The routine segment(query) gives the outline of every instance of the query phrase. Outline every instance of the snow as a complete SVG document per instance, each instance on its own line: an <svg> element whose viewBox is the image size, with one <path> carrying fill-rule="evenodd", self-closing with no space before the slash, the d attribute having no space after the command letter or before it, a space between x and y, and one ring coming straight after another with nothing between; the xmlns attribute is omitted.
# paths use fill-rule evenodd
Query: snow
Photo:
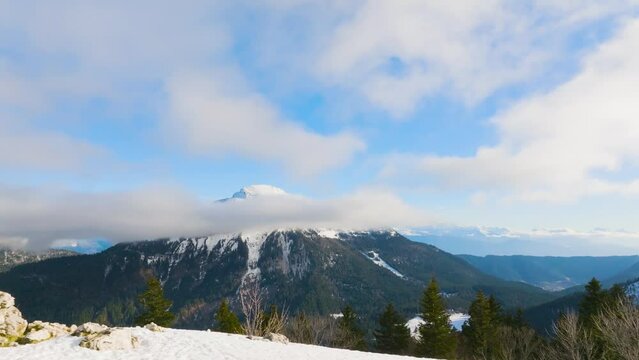
<svg viewBox="0 0 639 360"><path fill-rule="evenodd" d="M324 238L339 239L339 232L335 230L326 229L322 229L317 232L320 237Z"/></svg>
<svg viewBox="0 0 639 360"><path fill-rule="evenodd" d="M457 331L461 331L463 324L471 317L467 314L461 313L449 313L449 320L451 324ZM419 338L418 327L424 323L423 319L419 315L407 321L406 325L409 329L413 338Z"/></svg>
<svg viewBox="0 0 639 360"><path fill-rule="evenodd" d="M378 360L409 359L409 357L354 351L291 343L287 344L272 342L261 339L249 339L244 336L202 331L168 329L163 332L155 332L142 328L132 328L132 332L140 341L140 346L132 350L99 351L86 349L79 346L80 337L67 336L31 345L26 345L10 348L0 348L0 359L23 360L40 359L55 360L59 359L74 360L97 359L95 360L172 359L206 360L219 359L229 360L298 359L321 360L327 359L336 360L342 359L355 360Z"/></svg>
<svg viewBox="0 0 639 360"><path fill-rule="evenodd" d="M634 282L627 285L625 289L626 294L636 303L639 303L639 280Z"/></svg>
<svg viewBox="0 0 639 360"><path fill-rule="evenodd" d="M233 194L231 198L227 198L219 200L219 202L224 202L240 200L248 199L253 198L259 196L276 196L287 195L288 193L281 189L270 185L250 185L243 188Z"/></svg>
<svg viewBox="0 0 639 360"><path fill-rule="evenodd" d="M381 258L377 252L373 251L368 251L367 253L363 253L363 254L377 265L386 269L393 273L395 275L401 278L404 278L404 275L403 275L398 271L392 267L382 259Z"/></svg>
<svg viewBox="0 0 639 360"><path fill-rule="evenodd" d="M244 284L246 280L255 279L259 278L261 271L257 265L259 260L261 248L266 238L268 237L269 233L243 233L241 236L242 240L247 244L248 250L247 271L242 279L242 284Z"/></svg>

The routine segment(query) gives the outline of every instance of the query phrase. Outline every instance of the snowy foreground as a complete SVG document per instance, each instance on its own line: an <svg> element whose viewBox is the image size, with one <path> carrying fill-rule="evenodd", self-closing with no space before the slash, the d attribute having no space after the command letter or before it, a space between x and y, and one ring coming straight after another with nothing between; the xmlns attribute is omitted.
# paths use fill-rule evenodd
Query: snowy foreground
<svg viewBox="0 0 639 360"><path fill-rule="evenodd" d="M9 348L0 348L0 359L24 360L41 359L53 360L58 359L100 359L111 360L124 359L128 360L139 359L186 359L193 360L204 359L208 360L217 359L233 360L298 359L336 360L341 359L359 360L370 359L388 360L397 359L411 359L409 357L354 351L291 343L285 344L259 339L252 340L240 335L231 335L222 333L202 331L167 329L163 332L155 332L142 328L132 328L133 335L139 338L140 346L133 350L118 350L100 351L83 348L79 346L81 338L72 336L66 336L30 345L25 345Z"/></svg>

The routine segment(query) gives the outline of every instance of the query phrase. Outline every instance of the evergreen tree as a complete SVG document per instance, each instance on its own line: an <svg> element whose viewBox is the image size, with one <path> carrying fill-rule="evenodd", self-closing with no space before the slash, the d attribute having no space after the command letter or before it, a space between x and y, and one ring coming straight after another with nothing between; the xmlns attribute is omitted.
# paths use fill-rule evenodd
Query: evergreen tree
<svg viewBox="0 0 639 360"><path fill-rule="evenodd" d="M424 322L419 329L420 338L417 351L420 356L434 357L451 359L455 357L456 343L456 336L449 320L449 316L446 311L443 299L440 293L438 285L434 277L428 286L425 290L421 302L421 316Z"/></svg>
<svg viewBox="0 0 639 360"><path fill-rule="evenodd" d="M491 318L494 322L499 323L503 322L504 319L502 307L501 305L496 299L493 295L490 295L488 299L488 305L491 316Z"/></svg>
<svg viewBox="0 0 639 360"><path fill-rule="evenodd" d="M501 307L494 298L487 298L480 290L476 295L476 299L471 303L469 310L470 319L463 325L462 332L474 355L479 357L492 358L492 352L496 349L498 344L497 331L500 324L500 316Z"/></svg>
<svg viewBox="0 0 639 360"><path fill-rule="evenodd" d="M160 282L157 278L152 277L147 282L147 288L139 297L139 301L144 309L142 314L135 321L136 325L142 326L152 322L160 326L168 327L173 323L175 316L169 310L172 304L172 302L164 297L162 286Z"/></svg>
<svg viewBox="0 0 639 360"><path fill-rule="evenodd" d="M339 320L338 326L341 332L341 347L357 350L366 350L366 344L364 340L364 334L358 324L357 315L349 304L342 311L342 316Z"/></svg>
<svg viewBox="0 0 639 360"><path fill-rule="evenodd" d="M580 304L579 311L579 321L588 329L593 329L593 321L596 315L603 309L606 304L606 293L602 288L601 283L595 278L592 279L585 287L586 293Z"/></svg>
<svg viewBox="0 0 639 360"><path fill-rule="evenodd" d="M375 342L375 346L377 350L384 353L397 354L405 352L408 346L410 339L410 330L405 326L406 321L394 308L392 304L388 304L384 312L379 319L379 328L374 331Z"/></svg>
<svg viewBox="0 0 639 360"><path fill-rule="evenodd" d="M238 334L242 334L243 330L240 322L236 314L232 312L226 299L223 299L215 315L216 326L216 330L227 333Z"/></svg>

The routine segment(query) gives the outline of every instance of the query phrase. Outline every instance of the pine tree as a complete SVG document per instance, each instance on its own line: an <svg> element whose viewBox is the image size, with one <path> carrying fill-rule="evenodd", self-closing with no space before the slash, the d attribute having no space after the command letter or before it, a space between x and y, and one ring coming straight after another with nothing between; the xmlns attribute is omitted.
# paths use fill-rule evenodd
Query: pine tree
<svg viewBox="0 0 639 360"><path fill-rule="evenodd" d="M501 307L494 298L487 298L480 290L476 295L476 299L471 303L469 310L470 319L463 325L462 332L475 356L487 358L491 358L494 350L498 346L497 331L500 321L500 317Z"/></svg>
<svg viewBox="0 0 639 360"><path fill-rule="evenodd" d="M169 310L172 304L172 302L164 297L162 286L160 282L157 278L152 277L147 282L147 289L139 296L139 300L144 309L143 313L135 321L136 325L142 326L152 322L160 326L168 327L173 323L175 316Z"/></svg>
<svg viewBox="0 0 639 360"><path fill-rule="evenodd" d="M580 304L579 311L579 321L588 329L592 329L595 316L602 310L606 304L606 293L602 288L601 283L595 278L592 279L585 287L586 293Z"/></svg>
<svg viewBox="0 0 639 360"><path fill-rule="evenodd" d="M406 321L394 308L392 304L388 304L384 312L379 319L379 328L374 331L375 342L375 346L377 350L383 353L398 354L405 352L408 346L410 339L410 330L405 326Z"/></svg>
<svg viewBox="0 0 639 360"><path fill-rule="evenodd" d="M338 324L341 334L341 347L356 350L366 350L366 344L364 340L364 334L358 324L357 315L349 304L342 311L342 316L339 320Z"/></svg>
<svg viewBox="0 0 639 360"><path fill-rule="evenodd" d="M449 316L446 311L443 299L440 293L438 285L434 277L425 291L421 300L421 316L425 323L419 327L420 340L418 346L418 355L422 356L444 358L455 358L456 342L456 336L449 320Z"/></svg>
<svg viewBox="0 0 639 360"><path fill-rule="evenodd" d="M243 332L241 324L236 314L231 311L227 300L223 299L215 315L216 326L215 329L221 332L236 334L242 334Z"/></svg>

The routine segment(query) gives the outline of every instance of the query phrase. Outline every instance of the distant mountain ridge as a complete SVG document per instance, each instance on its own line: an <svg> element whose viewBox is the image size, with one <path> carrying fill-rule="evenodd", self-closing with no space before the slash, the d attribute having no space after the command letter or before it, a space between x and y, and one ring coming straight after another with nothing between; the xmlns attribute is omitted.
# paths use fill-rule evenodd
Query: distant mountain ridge
<svg viewBox="0 0 639 360"><path fill-rule="evenodd" d="M634 277L639 277L639 256L574 257L526 256L522 255L500 256L491 255L487 256L457 255L484 272L506 280L520 281L552 291L557 291L584 284L594 277L603 280L615 277L618 282L623 282ZM622 275L625 270L628 274Z"/></svg>
<svg viewBox="0 0 639 360"><path fill-rule="evenodd" d="M291 229L257 233L218 235L194 238L167 239L118 244L98 254L52 259L22 266L0 275L0 288L13 294L26 317L70 323L77 323L97 319L115 324L130 324L136 311L136 296L145 287L145 279L154 274L162 281L167 295L174 303L173 311L178 312L178 326L190 328L210 327L213 309L222 298L229 298L236 308L238 290L247 279L258 279L268 294L268 302L287 306L291 312L301 310L311 313L329 314L338 312L346 303L350 304L366 319L374 320L387 302L394 302L400 311L412 316L417 312L418 301L425 285L433 277L437 278L450 308L465 310L478 289L494 295L507 307L536 305L551 300L555 295L529 285L502 280L483 273L459 258L430 245L413 242L394 231L361 231L357 232Z"/></svg>
<svg viewBox="0 0 639 360"><path fill-rule="evenodd" d="M0 272L5 272L18 265L36 262L52 258L78 255L78 253L67 250L51 249L39 252L35 251L15 250L17 249L0 248Z"/></svg>

